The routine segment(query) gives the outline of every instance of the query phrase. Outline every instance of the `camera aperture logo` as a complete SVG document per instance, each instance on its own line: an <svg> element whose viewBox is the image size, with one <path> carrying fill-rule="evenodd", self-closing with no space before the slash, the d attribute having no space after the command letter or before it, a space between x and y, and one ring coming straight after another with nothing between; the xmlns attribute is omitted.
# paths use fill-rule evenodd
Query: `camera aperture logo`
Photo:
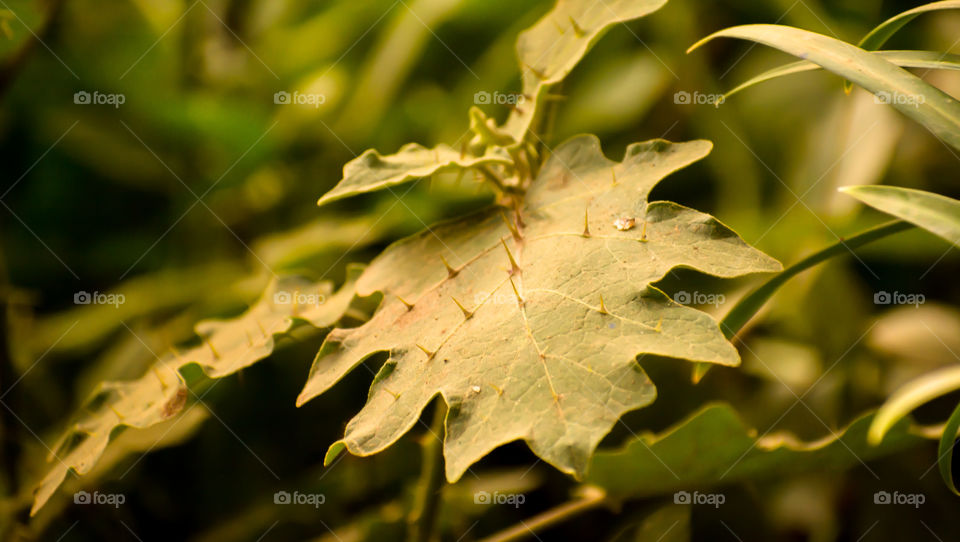
<svg viewBox="0 0 960 542"><path fill-rule="evenodd" d="M679 491L674 494L674 504L709 505L718 508L725 503L725 495L721 493L701 493L695 490L692 494L686 491Z"/></svg>
<svg viewBox="0 0 960 542"><path fill-rule="evenodd" d="M725 296L721 294L709 294L696 291L692 292L680 291L674 295L674 301L679 304L684 305L711 305L718 307L726 302Z"/></svg>
<svg viewBox="0 0 960 542"><path fill-rule="evenodd" d="M474 500L475 504L485 505L494 504L502 505L504 504L511 505L517 508L525 503L525 494L517 494L501 493L497 490L492 494L486 491L479 491L474 494Z"/></svg>
<svg viewBox="0 0 960 542"><path fill-rule="evenodd" d="M125 95L121 93L102 93L98 91L90 92L83 90L74 93L73 100L76 105L111 105L118 108L125 103L126 99Z"/></svg>
<svg viewBox="0 0 960 542"><path fill-rule="evenodd" d="M482 90L474 93L474 105L481 105L493 104L500 105L518 105L524 103L526 99L525 95L521 93L503 93L496 91L492 93Z"/></svg>
<svg viewBox="0 0 960 542"><path fill-rule="evenodd" d="M295 491L292 493L285 491L279 491L274 494L274 504L283 505L295 504L298 505L310 505L316 508L325 503L325 495L317 493L302 493Z"/></svg>
<svg viewBox="0 0 960 542"><path fill-rule="evenodd" d="M274 94L274 103L278 105L307 105L317 108L326 102L326 97L324 94L310 93L302 93L298 91L291 93L287 91L279 91Z"/></svg>
<svg viewBox="0 0 960 542"><path fill-rule="evenodd" d="M100 305L112 305L116 307L125 303L125 296L122 294L107 294L96 291L91 293L86 291L79 291L74 294L74 303L78 305L87 305L91 304Z"/></svg>
<svg viewBox="0 0 960 542"><path fill-rule="evenodd" d="M925 495L921 493L912 494L895 491L891 493L886 491L879 491L874 494L874 503L880 505L887 505L892 504L913 506L914 508L918 508L925 503L926 499Z"/></svg>
<svg viewBox="0 0 960 542"><path fill-rule="evenodd" d="M918 308L920 305L925 303L925 296L922 294L913 294L903 293L896 291L893 292L881 291L874 294L874 303L877 305L913 305Z"/></svg>
<svg viewBox="0 0 960 542"><path fill-rule="evenodd" d="M74 494L74 504L83 505L95 504L98 505L108 505L116 508L125 503L126 499L125 494L119 494L101 493L97 491L90 493L86 491L79 491Z"/></svg>
<svg viewBox="0 0 960 542"><path fill-rule="evenodd" d="M273 299L275 305L315 306L321 305L325 303L327 297L322 294L310 294L297 291L292 292L288 291L279 291L274 294Z"/></svg>

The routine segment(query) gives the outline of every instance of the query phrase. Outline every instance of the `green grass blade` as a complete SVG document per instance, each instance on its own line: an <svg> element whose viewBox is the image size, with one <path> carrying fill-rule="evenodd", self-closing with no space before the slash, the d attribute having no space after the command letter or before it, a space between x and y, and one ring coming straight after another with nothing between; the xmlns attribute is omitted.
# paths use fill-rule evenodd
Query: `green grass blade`
<svg viewBox="0 0 960 542"><path fill-rule="evenodd" d="M955 494L960 496L960 492L956 487L952 470L952 463L955 443L960 427L960 404L958 404L945 425L938 448L938 462L941 475L948 488Z"/></svg>
<svg viewBox="0 0 960 542"><path fill-rule="evenodd" d="M941 10L960 9L960 0L945 0L931 3L906 11L895 16L880 24L865 36L858 44L862 49L869 50L876 50L884 44L897 32L907 24L921 14Z"/></svg>
<svg viewBox="0 0 960 542"><path fill-rule="evenodd" d="M882 441L885 434L899 420L916 408L936 398L956 390L960 389L960 366L954 366L926 374L908 383L896 391L879 409L868 431L868 443L875 445Z"/></svg>
<svg viewBox="0 0 960 542"><path fill-rule="evenodd" d="M960 0L946 0L930 3L901 13L883 22L868 33L858 44L860 48L870 51L878 49L882 46L898 31L918 16L924 13L941 10L956 9L960 8ZM844 81L844 90L849 93L853 85L848 81Z"/></svg>
<svg viewBox="0 0 960 542"><path fill-rule="evenodd" d="M960 243L960 201L926 191L890 186L872 186L860 186L844 187L839 190L856 198L862 202L881 211L916 225L933 233L954 244Z"/></svg>
<svg viewBox="0 0 960 542"><path fill-rule="evenodd" d="M721 330L728 339L732 339L759 311L768 300L790 279L802 272L837 255L841 255L872 242L911 228L912 224L897 220L869 229L827 247L790 266L771 278L761 286L740 300L720 322ZM698 382L707 372L706 364L701 363L694 366L693 381Z"/></svg>
<svg viewBox="0 0 960 542"><path fill-rule="evenodd" d="M878 51L873 53L898 66L905 68L960 70L960 55L928 51L900 50L892 50L890 51ZM822 69L819 65L809 61L798 61L774 68L752 78L724 94L724 100L746 89L761 83L789 75Z"/></svg>
<svg viewBox="0 0 960 542"><path fill-rule="evenodd" d="M879 56L852 45L830 37L808 31L781 25L746 25L724 29L701 40L689 49L691 51L718 37L737 38L764 44L817 64L829 71L846 78L871 92L887 98L887 102L907 116L925 126L938 137L955 148L960 149L960 102L912 74Z"/></svg>

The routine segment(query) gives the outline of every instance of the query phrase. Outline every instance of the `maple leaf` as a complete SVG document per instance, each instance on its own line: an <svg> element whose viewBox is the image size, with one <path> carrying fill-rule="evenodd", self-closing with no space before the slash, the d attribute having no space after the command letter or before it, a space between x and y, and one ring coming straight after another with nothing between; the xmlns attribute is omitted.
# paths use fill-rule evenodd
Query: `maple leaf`
<svg viewBox="0 0 960 542"><path fill-rule="evenodd" d="M708 155L712 145L707 140L676 144L661 140L630 145L621 164L606 159L595 136L578 136L555 149L515 211L493 208L436 226L394 244L372 262L357 281L357 295L385 294L377 313L361 327L331 331L314 362L298 406L323 392L368 357L380 351L391 354L371 384L367 405L349 422L344 437L328 450L327 463L345 449L356 455L372 455L391 445L416 423L423 408L438 394L448 405L444 446L447 479L456 481L470 465L503 443L523 439L539 457L566 473L581 476L597 444L623 413L654 401L657 390L635 359L642 353L727 365L739 364L739 355L708 314L676 303L652 285L678 266L724 277L779 270L779 263L745 244L734 232L710 216L670 202L647 202L649 191L666 175Z"/></svg>

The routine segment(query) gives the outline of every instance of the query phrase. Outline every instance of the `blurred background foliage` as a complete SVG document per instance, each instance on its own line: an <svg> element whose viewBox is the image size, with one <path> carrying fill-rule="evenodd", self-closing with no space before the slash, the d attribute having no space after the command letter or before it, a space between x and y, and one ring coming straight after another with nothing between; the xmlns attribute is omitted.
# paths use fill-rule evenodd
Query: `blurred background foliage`
<svg viewBox="0 0 960 542"><path fill-rule="evenodd" d="M127 539L162 540L390 540L399 536L419 468L418 428L398 446L373 458L346 457L324 470L323 452L363 403L370 377L357 373L299 411L292 405L323 334L307 335L241 375L205 387L204 402L177 424L124 435L94 474L76 480L29 523L21 504L44 467L44 457L70 414L100 380L137 377L160 352L189 338L197 319L235 315L253 301L273 275L291 273L342 282L346 263L367 261L391 241L490 200L474 179L443 174L387 193L355 198L318 211L313 202L339 180L342 165L368 147L391 153L406 142L460 144L467 135L467 111L477 91L515 91L520 84L513 50L516 35L551 7L547 0L393 0L295 2L288 0L5 0L0 3L0 134L4 175L0 188L0 296L4 309L2 396L4 527L7 535L69 540ZM654 138L713 140L716 148L707 160L673 177L653 194L712 213L753 244L786 263L883 219L834 190L841 185L886 183L959 196L957 157L946 145L859 89L845 96L838 78L823 72L790 77L751 89L720 106L675 104L675 92L718 93L788 58L780 53L727 40L687 56L685 48L715 29L738 24L779 22L854 41L884 18L914 6L913 2L672 0L659 13L609 31L564 85L550 146L580 132L598 133L609 156L619 159L627 143ZM728 400L762 433L771 427L811 439L827 436L919 374L959 361L960 253L929 233L911 231L805 273L777 295L744 338L742 369L714 369L697 387L677 364L644 363L662 392L655 406L628 415L603 444L613 447L635 432L666 429L710 399ZM960 537L948 511L955 503L931 470L937 455L933 444L843 474L817 473L732 487L722 510L694 508L690 530L695 539L841 540L891 540L928 535L922 524L944 541ZM573 483L517 444L496 451L449 491L441 514L447 540L475 540L567 499ZM642 540L640 524L657 500L631 502L618 517L602 510L542 535L543 539ZM960 52L960 14L946 13L921 18L895 37L888 47ZM721 313L755 281L723 282L684 272L664 281L664 290L724 293L728 302L709 311ZM932 504L921 509L872 506L872 492L889 487L926 494ZM81 486L125 493L128 503L119 508L73 506L70 494ZM482 489L525 492L528 500L520 508L475 506L472 492ZM326 493L321 508L273 505L275 490ZM877 291L924 294L926 305L893 308L872 302ZM323 94L320 107L274 104L278 91ZM75 305L79 291L122 293L124 305ZM77 91L124 94L121 106L74 104ZM960 74L942 71L923 76L953 96L960 95ZM940 422L952 406L947 400L919 411L920 421ZM484 105L488 113L502 120L508 110Z"/></svg>

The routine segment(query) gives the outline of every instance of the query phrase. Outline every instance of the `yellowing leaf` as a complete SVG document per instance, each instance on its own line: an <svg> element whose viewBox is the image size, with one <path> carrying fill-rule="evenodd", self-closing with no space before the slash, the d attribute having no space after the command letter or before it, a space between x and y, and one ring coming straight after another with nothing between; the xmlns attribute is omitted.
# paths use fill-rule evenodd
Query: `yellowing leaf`
<svg viewBox="0 0 960 542"><path fill-rule="evenodd" d="M530 28L521 33L517 42L517 54L522 72L522 88L526 99L518 104L503 127L518 141L522 141L536 114L541 95L548 87L561 81L569 74L603 33L611 26L645 16L661 8L668 0L558 0L554 8Z"/></svg>
<svg viewBox="0 0 960 542"><path fill-rule="evenodd" d="M242 315L234 319L202 322L196 326L197 334L203 338L202 344L182 353L171 353L158 360L141 378L131 381L102 383L86 403L74 422L53 448L48 460L54 464L36 489L31 515L35 514L50 498L71 470L80 475L88 473L102 456L117 428L123 426L143 429L171 419L183 411L191 395L179 369L195 363L211 378L222 378L267 357L273 350L276 339L298 325L307 324L316 327L329 327L342 317L353 298L353 284L359 274L359 268L352 268L344 287L335 295L329 282L313 283L290 277L273 282L261 299Z"/></svg>
<svg viewBox="0 0 960 542"><path fill-rule="evenodd" d="M383 291L385 299L371 320L358 328L333 330L317 355L298 405L318 396L374 352L389 352L391 356L374 379L365 408L348 424L344 438L329 448L328 462L345 448L357 455L371 455L388 447L416 423L422 409L439 393L448 406L444 447L447 479L455 482L469 466L499 445L522 438L539 457L566 473L582 475L596 445L623 413L654 401L656 389L634 358L641 353L728 365L737 365L740 356L707 314L673 302L652 285L675 267L686 267L723 277L781 269L777 262L745 244L737 235L712 217L670 202L647 202L648 193L663 177L705 156L712 146L706 140L675 144L660 140L630 145L621 164L606 159L595 136L579 136L558 147L539 172L519 209L508 218L497 208L435 226L396 243L375 259L356 283L359 296Z"/></svg>
<svg viewBox="0 0 960 542"><path fill-rule="evenodd" d="M446 145L439 145L431 149L415 144L404 145L396 154L384 156L371 148L344 166L342 180L318 201L318 206L351 196L383 189L408 182L415 179L429 176L445 168L452 167L470 168L483 164L510 164L510 157L503 151L492 147L482 156L474 156L454 149Z"/></svg>

